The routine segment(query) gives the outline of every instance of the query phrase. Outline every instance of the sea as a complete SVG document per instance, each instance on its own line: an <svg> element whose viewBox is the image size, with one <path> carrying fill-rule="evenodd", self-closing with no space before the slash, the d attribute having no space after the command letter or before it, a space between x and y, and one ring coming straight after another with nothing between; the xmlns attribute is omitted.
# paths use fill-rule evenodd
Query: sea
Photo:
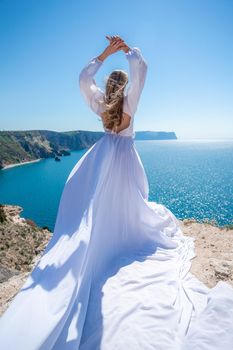
<svg viewBox="0 0 233 350"><path fill-rule="evenodd" d="M144 141L134 140L135 146L144 166L147 175L150 191L148 200L163 204L173 212L178 219L194 219L201 222L211 221L220 226L233 225L233 140L202 140L156 140ZM79 159L83 156L88 149L73 151L70 156L63 156L60 162L56 162L53 158L45 159L37 162L0 170L0 203L18 205L24 208L21 216L32 220L42 227L46 226L53 232L60 199L65 182L70 172Z"/></svg>

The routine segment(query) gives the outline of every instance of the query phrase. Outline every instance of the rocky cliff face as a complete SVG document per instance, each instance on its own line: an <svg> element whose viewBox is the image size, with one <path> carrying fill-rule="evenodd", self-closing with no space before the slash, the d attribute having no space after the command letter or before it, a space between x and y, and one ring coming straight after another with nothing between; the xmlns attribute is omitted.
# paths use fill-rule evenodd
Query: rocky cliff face
<svg viewBox="0 0 233 350"><path fill-rule="evenodd" d="M27 131L0 131L0 169L8 165L15 164L22 162L30 161L42 158L54 157L62 155L68 155L70 151L84 149L90 147L102 137L104 133L103 132L81 131L58 132L46 130L31 130ZM155 140L176 139L176 135L172 132L168 133L164 132L152 132L147 131L143 132L135 132L135 140Z"/></svg>
<svg viewBox="0 0 233 350"><path fill-rule="evenodd" d="M43 130L33 130L29 131L8 131L0 132L0 168L11 164L34 160L41 158L55 157L63 154L68 155L70 150L78 150L87 148L94 144L103 134L102 132L79 131L65 132L58 132Z"/></svg>
<svg viewBox="0 0 233 350"><path fill-rule="evenodd" d="M0 282L1 282L7 279L9 275L21 272L25 272L30 270L36 256L42 252L47 242L51 236L51 232L46 228L39 228L32 220L21 218L19 215L23 209L19 206L5 205L0 205L0 265L2 270L0 272Z"/></svg>
<svg viewBox="0 0 233 350"><path fill-rule="evenodd" d="M192 261L191 272L209 287L214 287L219 280L228 281L233 287L233 229L232 225L219 227L209 223L200 223L193 220L187 220L180 221L182 229L185 235L191 236L195 238L195 251L197 256Z"/></svg>
<svg viewBox="0 0 233 350"><path fill-rule="evenodd" d="M26 277L36 263L43 252L47 244L51 237L51 232L46 228L40 228L31 220L21 218L19 215L22 210L22 208L18 206L6 205L0 205L0 314L2 313L22 285Z"/></svg>
<svg viewBox="0 0 233 350"><path fill-rule="evenodd" d="M4 205L0 207L0 299L1 303L0 308L0 315L4 312L25 281L27 277L39 259L48 243L51 238L51 233L45 228L40 228L30 220L25 220L18 215L23 208L16 206ZM197 255L192 261L191 272L209 287L213 287L218 281L223 280L233 285L233 228L223 227L219 227L206 223L199 223L195 221L187 219L179 222L184 234L195 238L195 250Z"/></svg>

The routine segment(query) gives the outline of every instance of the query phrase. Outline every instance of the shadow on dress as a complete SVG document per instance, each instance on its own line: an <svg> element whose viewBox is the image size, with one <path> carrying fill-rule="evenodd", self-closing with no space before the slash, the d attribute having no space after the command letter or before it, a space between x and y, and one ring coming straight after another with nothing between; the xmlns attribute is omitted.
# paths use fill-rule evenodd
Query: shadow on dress
<svg viewBox="0 0 233 350"><path fill-rule="evenodd" d="M100 277L90 279L90 266L86 265L86 274L84 274L83 284L79 287L80 298L72 298L62 319L49 336L55 339L52 349L60 349L64 348L68 350L78 349L82 350L89 349L93 349L97 350L101 348L101 341L103 333L102 301L103 295L103 288L107 280L117 274L119 270L125 266L129 265L136 261L143 262L150 255L155 254L156 248L151 245L150 250L145 251L141 256L139 254L135 255L114 257L109 263L107 268ZM37 267L31 272L31 277L34 281L30 286L20 289L23 291L33 288L39 285L45 291L50 292L58 287L59 283L71 272L74 278L80 273L81 267L76 265L75 260L84 247L80 244L79 251L75 251L63 265L58 268L53 265L48 265L43 269ZM82 305L82 299L84 296L83 303L87 302L87 307L83 325L80 326L77 316ZM69 334L71 326L75 335L69 340ZM56 300L56 305L62 305L64 302L61 295L61 300ZM86 286L87 280L90 280L89 296ZM47 338L43 346L43 350L47 345ZM59 334L55 335L58 328L60 328ZM72 292L75 294L75 290Z"/></svg>

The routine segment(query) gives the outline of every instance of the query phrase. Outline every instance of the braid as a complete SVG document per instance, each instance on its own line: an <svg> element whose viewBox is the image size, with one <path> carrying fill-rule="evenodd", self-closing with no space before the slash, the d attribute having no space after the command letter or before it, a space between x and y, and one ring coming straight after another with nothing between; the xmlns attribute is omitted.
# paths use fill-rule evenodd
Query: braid
<svg viewBox="0 0 233 350"><path fill-rule="evenodd" d="M125 72L118 70L112 72L108 78L106 85L106 90L104 98L105 111L106 119L104 124L106 128L112 130L116 129L121 123L123 116L123 112L124 90L126 85L128 81L128 76Z"/></svg>

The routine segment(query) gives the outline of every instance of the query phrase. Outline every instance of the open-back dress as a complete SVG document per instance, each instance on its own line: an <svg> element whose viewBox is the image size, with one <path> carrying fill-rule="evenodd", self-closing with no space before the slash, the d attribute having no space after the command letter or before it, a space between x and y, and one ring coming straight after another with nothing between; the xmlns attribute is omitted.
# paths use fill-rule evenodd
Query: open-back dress
<svg viewBox="0 0 233 350"><path fill-rule="evenodd" d="M135 148L133 124L138 102L144 86L147 70L147 64L139 48L133 47L125 55L129 63L130 85L124 96L123 111L131 116L130 125L118 133L104 128L104 135L84 154L71 171L64 186L60 201L53 235L40 259L0 320L0 350L126 350L233 350L233 289L227 282L220 282L211 290L190 272L191 260L195 255L193 238L183 235L179 221L171 211L163 205L148 200L149 189L147 177L141 160ZM104 110L103 99L104 93L96 84L94 76L103 63L98 57L93 57L80 73L79 81L81 92L93 112L100 116Z"/></svg>

